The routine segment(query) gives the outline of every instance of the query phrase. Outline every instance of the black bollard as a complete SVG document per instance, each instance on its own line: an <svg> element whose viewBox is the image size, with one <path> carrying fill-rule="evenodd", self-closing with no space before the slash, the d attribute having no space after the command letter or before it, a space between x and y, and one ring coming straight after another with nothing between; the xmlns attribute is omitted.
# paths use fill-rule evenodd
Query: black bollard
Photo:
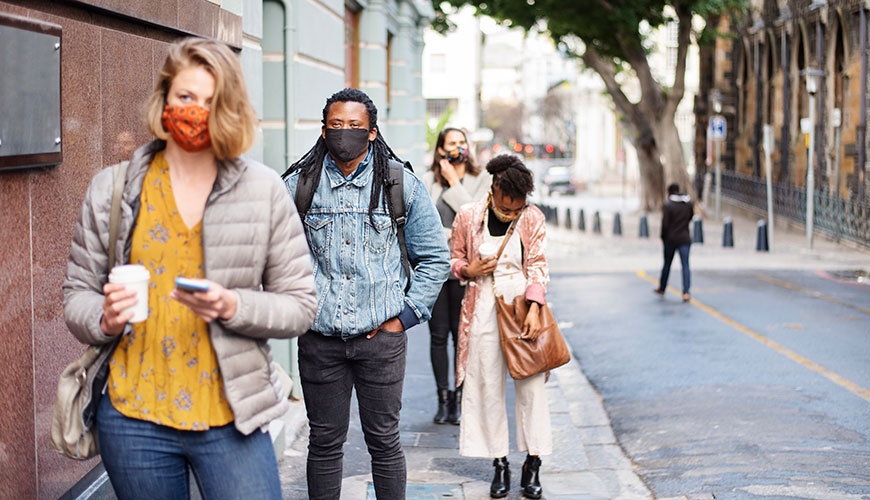
<svg viewBox="0 0 870 500"><path fill-rule="evenodd" d="M723 222L723 247L734 247L733 230L733 222L730 217L726 217Z"/></svg>
<svg viewBox="0 0 870 500"><path fill-rule="evenodd" d="M566 207L565 218L565 224L566 228L570 229L572 228L572 224L571 209L569 206L567 209Z"/></svg>
<svg viewBox="0 0 870 500"><path fill-rule="evenodd" d="M579 212L578 219L578 229L585 232L586 228L585 219L585 214L584 209L581 208Z"/></svg>
<svg viewBox="0 0 870 500"><path fill-rule="evenodd" d="M765 220L761 219L757 223L757 236L756 251L769 251L767 224Z"/></svg>
<svg viewBox="0 0 870 500"><path fill-rule="evenodd" d="M552 208L553 214L553 225L558 227L559 225L559 211L557 206Z"/></svg>
<svg viewBox="0 0 870 500"><path fill-rule="evenodd" d="M696 243L703 244L704 240L703 233L703 227L702 220L700 215L694 215L693 220L692 243Z"/></svg>
<svg viewBox="0 0 870 500"><path fill-rule="evenodd" d="M640 219L639 234L639 238L649 238L649 230L647 218L647 213L643 212Z"/></svg>
<svg viewBox="0 0 870 500"><path fill-rule="evenodd" d="M593 216L593 232L597 234L601 234L601 230L600 215L598 211L596 211Z"/></svg>
<svg viewBox="0 0 870 500"><path fill-rule="evenodd" d="M616 235L622 235L621 219L620 215L621 214L617 212L614 217L613 228L613 234Z"/></svg>

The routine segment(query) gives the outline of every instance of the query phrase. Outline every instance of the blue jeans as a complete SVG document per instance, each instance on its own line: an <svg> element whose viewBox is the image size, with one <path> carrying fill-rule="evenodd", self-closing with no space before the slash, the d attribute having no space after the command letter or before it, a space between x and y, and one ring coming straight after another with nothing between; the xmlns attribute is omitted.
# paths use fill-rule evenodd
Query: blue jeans
<svg viewBox="0 0 870 500"><path fill-rule="evenodd" d="M202 497L209 500L267 499L280 500L282 496L276 458L269 434L257 431L247 436L240 433L232 423L202 431L183 431L124 416L113 407L108 397L103 396L99 405L97 416L101 457L117 496L120 500L137 499L186 500L190 498L190 470L192 472Z"/></svg>
<svg viewBox="0 0 870 500"><path fill-rule="evenodd" d="M659 289L663 291L666 289L671 266L675 254L678 250L680 256L682 272L682 294L688 294L690 287L690 271L689 262L690 244L678 245L673 245L664 243L664 265L661 273Z"/></svg>
<svg viewBox="0 0 870 500"><path fill-rule="evenodd" d="M349 425L351 392L356 389L361 425L371 459L372 477L377 498L383 500L404 500L407 476L405 458L399 436L399 420L406 363L407 333L381 331L370 340L362 335L345 340L310 331L299 338L298 345L300 373L310 428L307 468L308 496L309 500L338 500L341 492L343 449Z"/></svg>

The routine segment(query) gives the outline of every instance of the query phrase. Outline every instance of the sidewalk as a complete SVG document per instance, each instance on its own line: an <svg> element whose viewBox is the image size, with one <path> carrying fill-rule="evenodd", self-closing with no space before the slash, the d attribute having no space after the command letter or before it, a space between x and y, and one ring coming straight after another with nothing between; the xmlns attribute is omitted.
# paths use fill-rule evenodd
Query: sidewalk
<svg viewBox="0 0 870 500"><path fill-rule="evenodd" d="M541 477L545 498L551 500L649 500L653 497L632 469L632 465L617 443L599 395L589 383L575 359L554 371L547 386L554 436L554 454L543 458ZM447 498L473 500L489 498L489 487L492 474L491 459L458 457L458 426L432 424L431 420L435 407L435 393L428 356L428 331L423 324L409 331L409 358L407 367L402 417L402 439L408 466L407 499L412 500L431 500ZM293 402L285 421L288 439L293 439L291 429L297 429L296 442L288 442L287 449L300 450L307 444L307 425L302 402ZM519 483L524 454L515 451L512 383L509 383L508 404L512 451L508 458L512 469L510 500L521 499ZM343 478L342 500L374 500L370 473ZM283 484L285 500L306 498L290 493L300 485ZM351 427L359 427L355 404L353 402ZM288 467L290 460L284 458L279 463L279 467ZM304 460L292 460L295 466L304 466ZM298 451L289 451L294 457Z"/></svg>
<svg viewBox="0 0 870 500"><path fill-rule="evenodd" d="M652 496L617 443L600 397L590 384L576 360L554 371L547 387L554 434L554 454L543 458L541 477L545 499L598 500L652 500ZM401 429L408 465L408 498L412 500L449 499L487 500L492 471L491 460L458 457L458 426L432 424L431 420L435 407L435 392L428 355L428 330L424 324L409 331L409 349ZM621 198L581 196L557 200L560 211L560 227L548 225L548 255L552 273L657 272L661 268L660 213L647 216L650 237L639 238L640 213L635 202ZM807 249L805 234L799 229L776 226L774 244L770 252L755 251L758 218L723 204L723 217L732 217L734 247L722 247L723 221L703 220L704 243L691 246L692 269L810 269L841 270L846 279L870 273L870 250L847 244L837 244L817 234L812 249ZM296 401L283 421L288 450L281 462L285 500L305 499L304 456L308 432L303 402ZM362 473L344 478L342 500L374 500L370 473ZM513 470L510 500L521 499L518 485L524 454L514 451L508 457ZM360 435L355 402L352 405L350 448L365 450ZM515 450L512 386L508 391L512 450ZM599 235L592 232L592 214L599 210L602 231ZM613 218L618 211L621 217L622 235L613 235ZM586 231L577 230L579 208L586 212ZM572 209L572 228L564 228L566 208ZM286 473L288 466L301 469ZM682 497L662 500L692 500Z"/></svg>

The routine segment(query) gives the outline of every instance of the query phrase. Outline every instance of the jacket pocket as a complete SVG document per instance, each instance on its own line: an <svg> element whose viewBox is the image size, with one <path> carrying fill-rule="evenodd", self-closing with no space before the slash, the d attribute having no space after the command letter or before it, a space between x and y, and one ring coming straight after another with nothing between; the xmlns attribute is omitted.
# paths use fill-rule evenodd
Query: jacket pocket
<svg viewBox="0 0 870 500"><path fill-rule="evenodd" d="M333 216L330 214L306 214L304 222L305 223L306 233L309 245L314 252L321 255L326 254L329 250L333 224Z"/></svg>
<svg viewBox="0 0 870 500"><path fill-rule="evenodd" d="M389 214L375 214L370 218L368 215L364 217L365 223L365 247L370 251L377 254L383 253L387 251L393 238L393 232L391 229L392 222ZM373 224L371 219L375 220Z"/></svg>

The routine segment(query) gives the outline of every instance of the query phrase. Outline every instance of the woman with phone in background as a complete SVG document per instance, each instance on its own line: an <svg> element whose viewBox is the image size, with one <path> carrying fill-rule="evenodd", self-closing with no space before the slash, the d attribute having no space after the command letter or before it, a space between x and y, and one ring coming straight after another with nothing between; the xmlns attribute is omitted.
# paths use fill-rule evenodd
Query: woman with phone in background
<svg viewBox="0 0 870 500"><path fill-rule="evenodd" d="M463 205L485 197L488 193L492 177L477 165L470 153L467 137L464 131L457 128L447 127L440 132L437 139L430 168L422 178L441 218L443 228L449 244L452 225L456 214ZM449 374L448 337L453 339L454 368L457 340L460 308L465 291L464 283L451 274L444 284L433 308L431 318L428 323L430 331L430 358L436 383L438 405L433 421L438 424L450 423L458 425L461 419L461 386L456 386L455 391L450 391Z"/></svg>
<svg viewBox="0 0 870 500"><path fill-rule="evenodd" d="M190 38L172 44L146 108L146 123L157 139L134 152L126 171L118 241L108 241L109 214L112 195L112 168L102 170L91 182L76 225L64 288L64 316L72 332L82 342L93 345L105 344L123 335L110 360L108 387L96 413L101 457L119 499L188 499L193 476L204 499L281 499L279 473L267 425L289 409L279 366L271 360L267 339L300 336L310 326L315 310L315 290L308 248L295 207L276 171L240 156L254 143L256 117L246 92L238 58L224 43ZM148 316L143 322L131 323L135 292L117 283L107 283L108 244L116 246L119 264L140 264L149 271ZM174 284L177 277L196 279L201 290L185 291Z"/></svg>

